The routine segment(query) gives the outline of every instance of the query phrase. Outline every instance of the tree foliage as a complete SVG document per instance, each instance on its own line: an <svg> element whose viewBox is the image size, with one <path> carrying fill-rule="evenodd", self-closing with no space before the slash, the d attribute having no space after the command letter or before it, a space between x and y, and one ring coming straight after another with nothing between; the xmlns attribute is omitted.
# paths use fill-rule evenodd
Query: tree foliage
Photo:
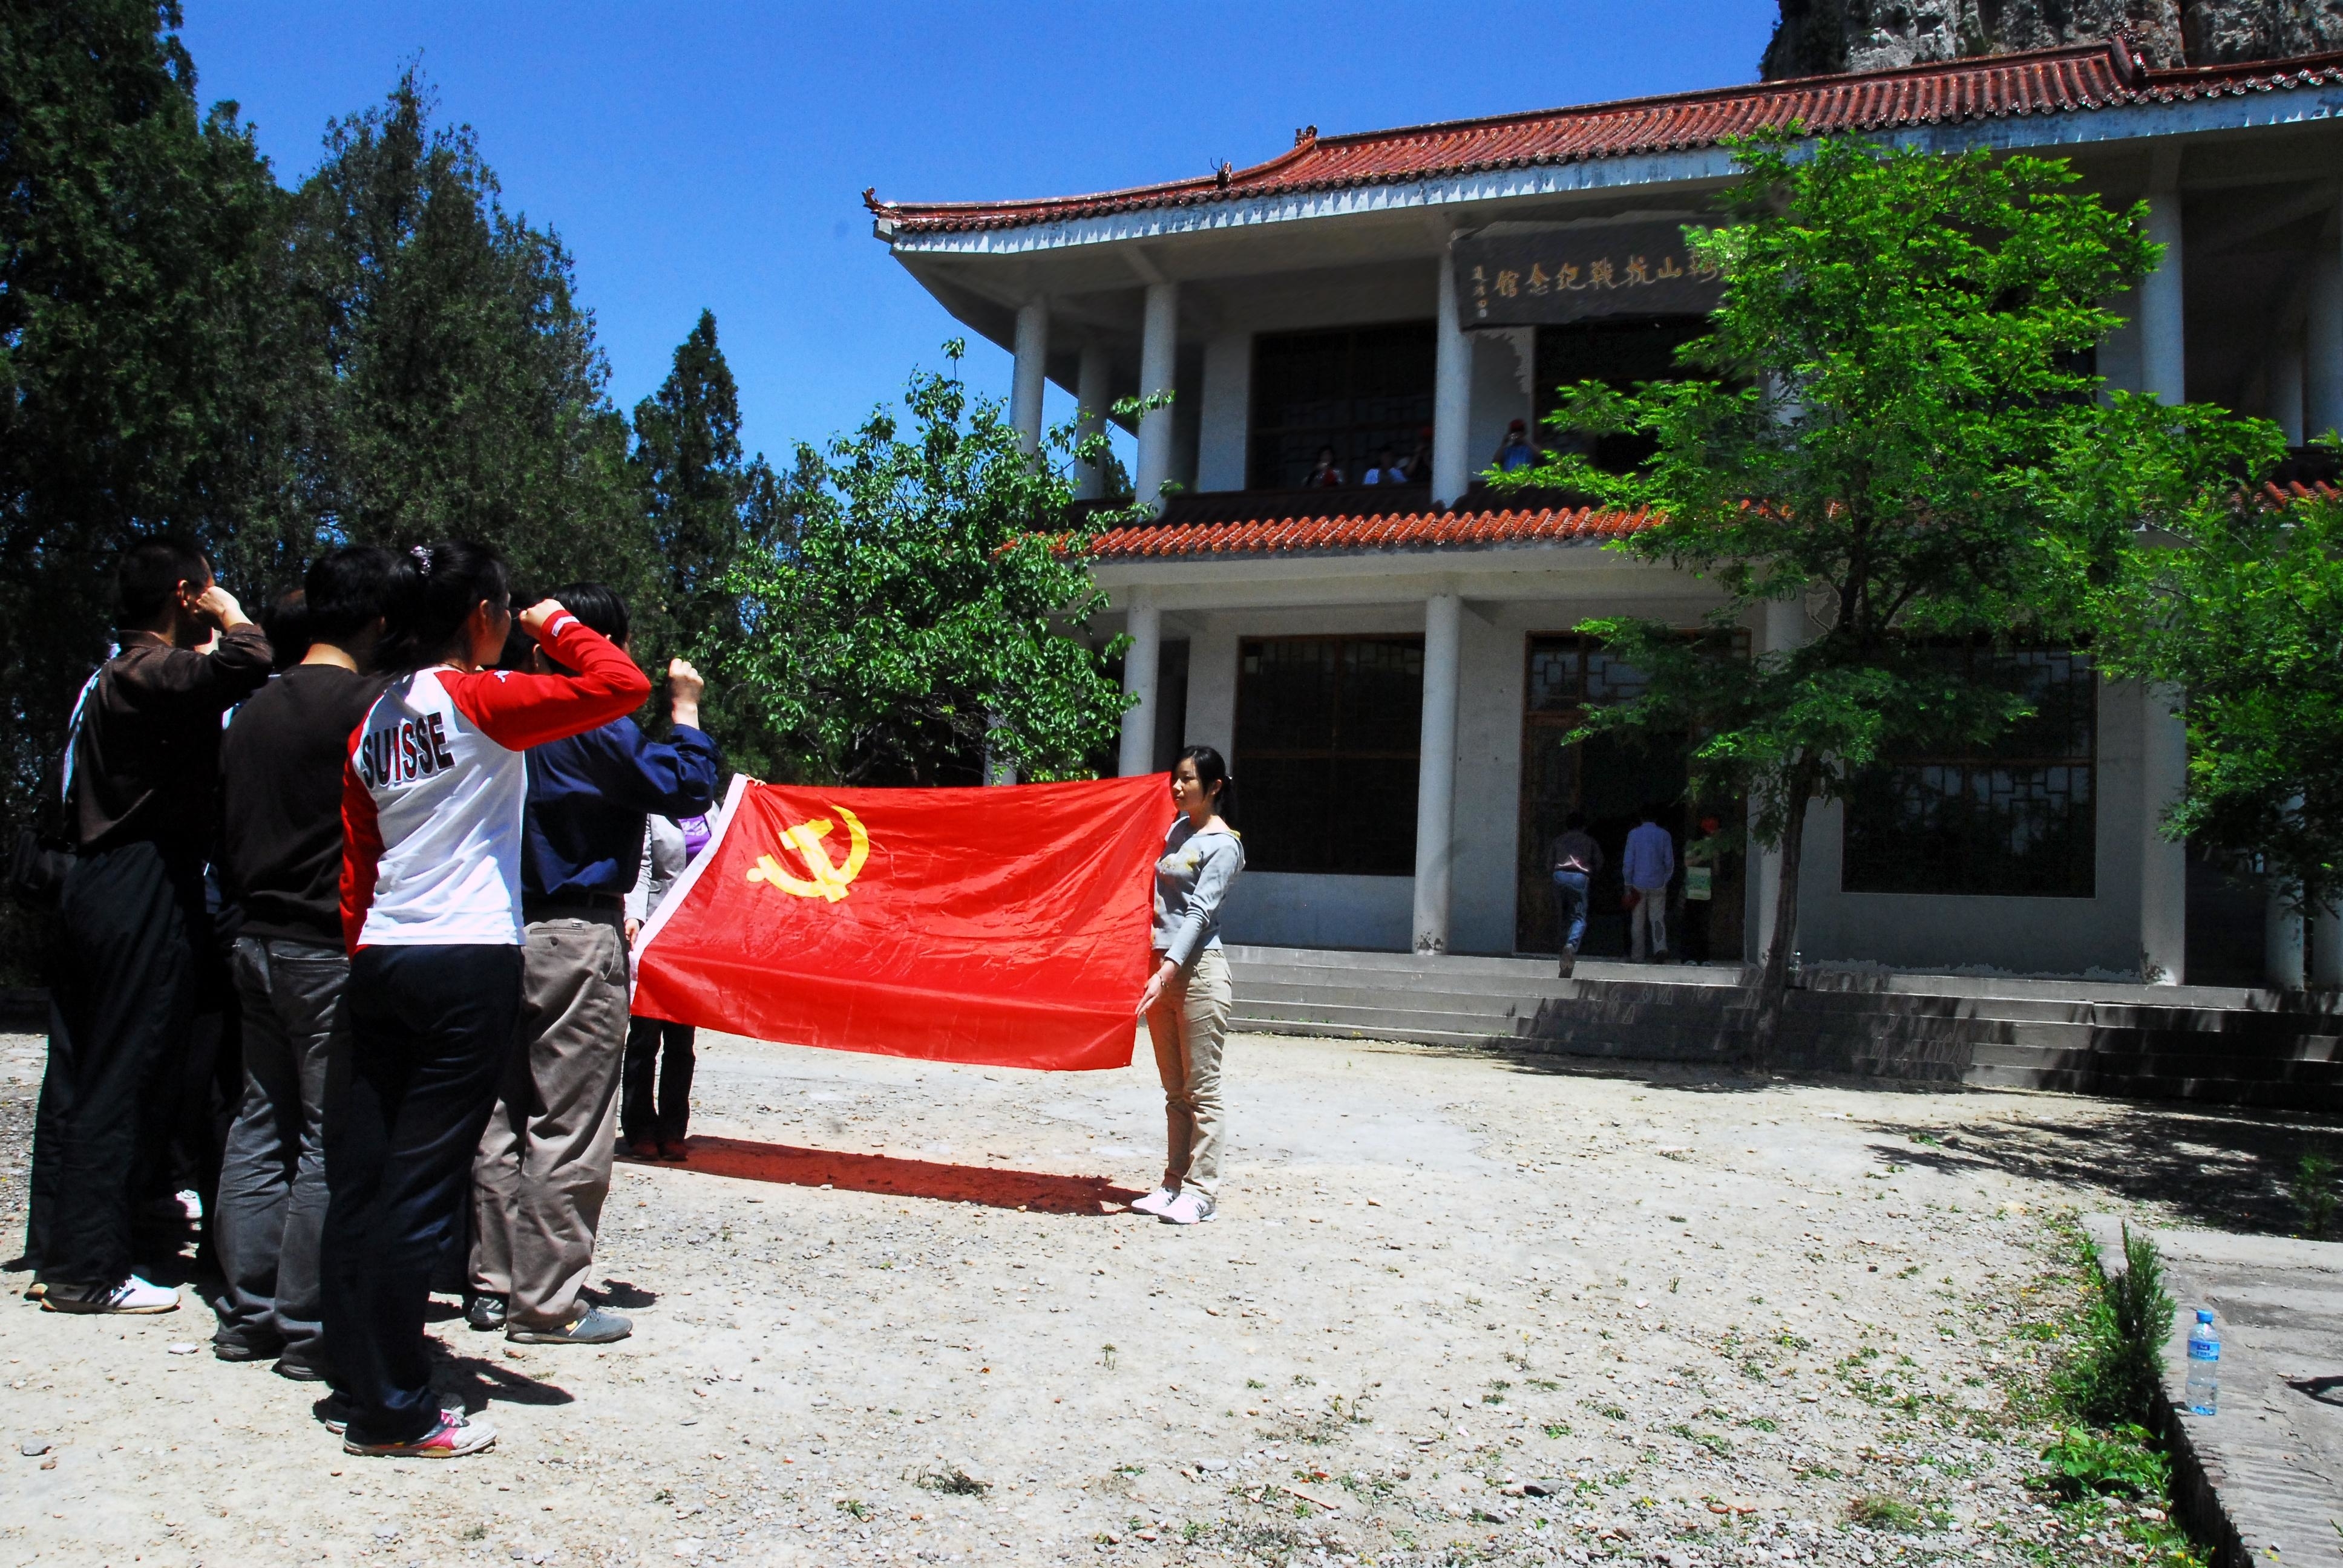
<svg viewBox="0 0 2343 1568"><path fill-rule="evenodd" d="M1107 668L1120 644L1097 647L1088 629L1103 599L1085 570L1091 539L1127 513L1074 513L1065 463L1026 456L997 402L971 397L955 376L915 373L904 399L908 422L884 407L824 453L801 446L779 512L788 526L742 558L729 578L746 610L747 634L724 660L725 674L750 692L793 777L861 784L977 783L990 757L1032 780L1084 776L1115 735L1127 700ZM1044 454L1091 456L1105 439L1052 430Z"/></svg>
<svg viewBox="0 0 2343 1568"><path fill-rule="evenodd" d="M1693 737L1694 788L1708 800L1746 796L1757 839L1781 846L1784 871L1762 993L1761 1044L1774 1023L1796 930L1797 877L1807 802L1845 795L1874 759L1901 750L1984 743L2026 710L2024 697L1941 654L1948 644L2069 636L2077 618L2072 573L2089 578L2132 524L2112 491L2062 496L2066 473L2138 457L2127 439L2168 448L2187 435L2103 406L2081 357L2120 323L2100 302L2127 289L2155 263L2141 213L2107 210L2059 162L2027 157L1940 156L1842 137L1802 145L1787 133L1743 142L1724 224L1689 236L1727 281L1708 334L1679 351L1686 377L1624 392L1592 382L1566 391L1551 422L1564 432L1640 431L1657 449L1640 471L1609 474L1575 453L1555 452L1513 482L1574 489L1616 507L1652 508L1655 524L1613 547L1710 578L1724 595L1703 640L1656 622L1617 618L1585 623L1652 675L1647 696L1593 716L1590 730L1626 725ZM1805 634L1795 645L1737 658L1728 634L1773 604L1797 606Z"/></svg>

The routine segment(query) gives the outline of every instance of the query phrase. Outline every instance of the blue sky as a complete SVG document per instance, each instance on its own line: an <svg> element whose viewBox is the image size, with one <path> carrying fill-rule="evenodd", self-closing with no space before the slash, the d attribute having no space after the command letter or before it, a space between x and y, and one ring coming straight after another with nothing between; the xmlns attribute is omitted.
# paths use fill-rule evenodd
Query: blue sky
<svg viewBox="0 0 2343 1568"><path fill-rule="evenodd" d="M623 408L655 388L701 306L711 307L740 388L747 444L774 455L851 427L959 329L871 238L859 195L954 200L1067 194L1203 173L1225 157L1242 168L1289 147L1295 126L1356 130L1749 81L1776 12L1772 0L1611 0L1611 4L1091 5L612 3L184 0L202 100L236 99L286 184L315 166L327 121L379 101L403 60L418 53L448 118L475 126L510 207L558 230L573 253ZM979 343L966 370L979 390L1006 393L1008 356Z"/></svg>

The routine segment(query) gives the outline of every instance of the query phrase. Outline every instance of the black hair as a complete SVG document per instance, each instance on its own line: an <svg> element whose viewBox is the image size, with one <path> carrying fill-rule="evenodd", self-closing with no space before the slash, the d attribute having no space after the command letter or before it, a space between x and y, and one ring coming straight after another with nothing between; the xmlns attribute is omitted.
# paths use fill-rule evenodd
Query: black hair
<svg viewBox="0 0 2343 1568"><path fill-rule="evenodd" d="M259 612L258 620L272 649L272 671L281 673L300 664L313 639L304 588L295 588L284 591Z"/></svg>
<svg viewBox="0 0 2343 1568"><path fill-rule="evenodd" d="M376 657L379 668L407 672L447 658L475 608L484 601L504 609L510 604L509 572L504 560L492 548L477 542L450 539L410 548L399 559L397 581L390 598L386 633Z"/></svg>
<svg viewBox="0 0 2343 1568"><path fill-rule="evenodd" d="M1564 825L1566 830L1582 830L1586 827L1587 818L1583 810L1573 810L1567 814Z"/></svg>
<svg viewBox="0 0 2343 1568"><path fill-rule="evenodd" d="M1177 760L1193 762L1200 784L1204 787L1208 799L1212 798L1212 786L1217 782L1221 787L1218 797L1212 800L1215 810L1225 817L1229 811L1234 785L1222 754L1214 748L1201 745L1186 748Z"/></svg>
<svg viewBox="0 0 2343 1568"><path fill-rule="evenodd" d="M213 576L206 556L194 541L182 536L160 536L135 543L120 558L116 569L118 608L115 624L122 629L149 628L160 618L183 582L208 585Z"/></svg>
<svg viewBox="0 0 2343 1568"><path fill-rule="evenodd" d="M630 629L630 618L627 604L617 591L598 582L577 582L554 590L550 595L583 624L616 645L627 641Z"/></svg>
<svg viewBox="0 0 2343 1568"><path fill-rule="evenodd" d="M350 546L330 552L311 566L305 578L307 612L307 640L320 640L339 646L370 630L378 620L386 619L402 574L398 558L390 550L376 546Z"/></svg>

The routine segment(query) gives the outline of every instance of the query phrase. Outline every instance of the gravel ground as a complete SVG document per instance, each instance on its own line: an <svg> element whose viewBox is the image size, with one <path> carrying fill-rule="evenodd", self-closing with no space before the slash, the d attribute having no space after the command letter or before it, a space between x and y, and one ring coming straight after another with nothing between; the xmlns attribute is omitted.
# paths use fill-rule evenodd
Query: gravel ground
<svg viewBox="0 0 2343 1568"><path fill-rule="evenodd" d="M1688 1076L1579 1077L1525 1061L1409 1048L1241 1036L1230 1050L1233 1156L1218 1220L1183 1231L1122 1210L1153 1176L1161 1125L1151 1072L1040 1077L703 1038L691 1167L620 1166L596 1278L638 1332L608 1349L509 1346L442 1314L443 1383L502 1434L489 1455L444 1465L347 1459L310 1417L316 1390L208 1355L209 1311L109 1321L45 1313L11 1297L0 1320L0 1563L621 1563L1644 1562L1670 1564L2115 1561L2127 1548L2063 1533L2024 1481L2038 1471L2041 1322L2072 1307L2075 1276L2056 1217L2075 1209L2158 1212L2139 1179L2158 1159L2192 1171L2190 1192L2255 1189L2258 1155L2224 1155L2284 1127L2040 1094L1929 1094ZM40 1040L0 1036L0 1224L17 1233Z"/></svg>

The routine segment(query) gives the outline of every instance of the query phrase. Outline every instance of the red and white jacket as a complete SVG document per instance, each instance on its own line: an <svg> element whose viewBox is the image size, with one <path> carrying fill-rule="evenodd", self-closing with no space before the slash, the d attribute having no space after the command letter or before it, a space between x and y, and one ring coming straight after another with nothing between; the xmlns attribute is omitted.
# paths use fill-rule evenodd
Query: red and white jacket
<svg viewBox="0 0 2343 1568"><path fill-rule="evenodd" d="M634 710L649 692L649 680L621 649L565 612L541 634L546 651L576 677L434 667L414 672L387 687L350 738L344 796L345 857L340 884L346 947L522 944L521 863L527 787L524 750L591 729Z"/></svg>

